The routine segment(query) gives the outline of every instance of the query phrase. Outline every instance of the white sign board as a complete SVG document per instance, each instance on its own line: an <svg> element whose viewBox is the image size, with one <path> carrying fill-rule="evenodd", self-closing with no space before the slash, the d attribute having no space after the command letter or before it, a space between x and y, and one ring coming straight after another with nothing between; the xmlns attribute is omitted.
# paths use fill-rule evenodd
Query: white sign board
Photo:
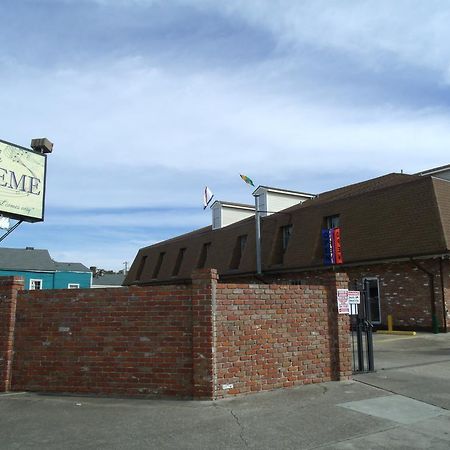
<svg viewBox="0 0 450 450"><path fill-rule="evenodd" d="M338 310L338 314L348 314L350 313L350 309L348 299L348 289L337 289L337 298Z"/></svg>
<svg viewBox="0 0 450 450"><path fill-rule="evenodd" d="M360 291L348 291L348 301L350 305L353 304L360 304Z"/></svg>
<svg viewBox="0 0 450 450"><path fill-rule="evenodd" d="M31 222L42 221L44 212L46 160L46 156L16 145L0 140L0 214L14 219L23 220Z"/></svg>

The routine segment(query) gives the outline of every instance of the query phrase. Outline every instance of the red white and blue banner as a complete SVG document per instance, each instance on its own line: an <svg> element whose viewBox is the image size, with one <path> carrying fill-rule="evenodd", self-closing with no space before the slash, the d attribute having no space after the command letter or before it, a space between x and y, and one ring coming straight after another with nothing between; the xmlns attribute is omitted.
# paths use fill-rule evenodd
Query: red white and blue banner
<svg viewBox="0 0 450 450"><path fill-rule="evenodd" d="M340 228L332 228L330 229L323 229L322 232L323 259L325 265L343 264L343 259L341 245Z"/></svg>

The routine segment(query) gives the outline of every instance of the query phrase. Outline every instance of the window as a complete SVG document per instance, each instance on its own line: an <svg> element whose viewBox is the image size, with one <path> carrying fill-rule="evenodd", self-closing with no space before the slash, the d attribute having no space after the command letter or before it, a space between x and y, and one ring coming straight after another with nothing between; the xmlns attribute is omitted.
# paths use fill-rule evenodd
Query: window
<svg viewBox="0 0 450 450"><path fill-rule="evenodd" d="M197 266L198 269L204 268L206 263L209 249L211 245L211 243L204 243L201 251Z"/></svg>
<svg viewBox="0 0 450 450"><path fill-rule="evenodd" d="M363 278L363 285L366 292L368 306L369 310L367 315L372 323L378 324L381 323L380 293L379 284L378 278L374 277Z"/></svg>
<svg viewBox="0 0 450 450"><path fill-rule="evenodd" d="M136 276L136 280L138 281L141 279L142 273L146 263L147 258L146 254L145 256L143 256L139 264L139 265Z"/></svg>
<svg viewBox="0 0 450 450"><path fill-rule="evenodd" d="M42 288L42 280L40 279L30 279L29 289L32 290L41 290Z"/></svg>
<svg viewBox="0 0 450 450"><path fill-rule="evenodd" d="M181 266L184 256L186 249L187 248L181 248L178 253L177 259L175 265L172 275L175 276L176 276L179 274Z"/></svg>
<svg viewBox="0 0 450 450"><path fill-rule="evenodd" d="M333 216L329 216L325 217L325 228L330 229L334 228L338 228L340 225L340 216L338 215L331 215Z"/></svg>
<svg viewBox="0 0 450 450"><path fill-rule="evenodd" d="M74 283L69 283L68 285L68 289L78 289L80 288L80 284Z"/></svg>
<svg viewBox="0 0 450 450"><path fill-rule="evenodd" d="M241 259L245 249L247 241L247 235L240 235L242 236L238 236L233 252L231 261L230 265L230 269L238 269L240 264Z"/></svg>
<svg viewBox="0 0 450 450"><path fill-rule="evenodd" d="M283 263L284 253L286 252L293 229L293 225L289 225L283 226L279 228L274 245L272 253L271 263L274 265Z"/></svg>
<svg viewBox="0 0 450 450"><path fill-rule="evenodd" d="M292 225L282 226L282 248L283 252L286 251L292 232L293 227Z"/></svg>
<svg viewBox="0 0 450 450"><path fill-rule="evenodd" d="M158 259L153 272L152 277L153 278L157 278L159 274L160 270L163 260L165 253L166 252L161 252L159 255Z"/></svg>

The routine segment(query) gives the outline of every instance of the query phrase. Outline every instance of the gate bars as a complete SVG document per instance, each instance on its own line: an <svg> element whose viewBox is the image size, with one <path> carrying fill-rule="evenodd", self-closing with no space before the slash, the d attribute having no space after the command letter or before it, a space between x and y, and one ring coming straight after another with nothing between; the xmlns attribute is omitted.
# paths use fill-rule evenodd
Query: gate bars
<svg viewBox="0 0 450 450"><path fill-rule="evenodd" d="M368 283L365 279L362 284L355 282L355 288L361 292L361 302L358 306L357 313L350 316L351 322L352 355L353 365L353 373L359 373L372 372L375 370L374 363L373 338L373 325L371 321L371 315L368 292Z"/></svg>

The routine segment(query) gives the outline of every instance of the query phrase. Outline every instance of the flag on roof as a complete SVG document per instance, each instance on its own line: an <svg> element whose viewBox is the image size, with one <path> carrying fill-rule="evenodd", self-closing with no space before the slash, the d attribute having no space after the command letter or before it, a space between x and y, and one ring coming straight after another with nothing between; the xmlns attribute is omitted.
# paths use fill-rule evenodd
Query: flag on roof
<svg viewBox="0 0 450 450"><path fill-rule="evenodd" d="M214 196L214 195L210 189L206 186L205 185L203 196L203 202L204 208L202 209L206 209L209 204L213 198Z"/></svg>
<svg viewBox="0 0 450 450"><path fill-rule="evenodd" d="M254 183L253 182L250 178L245 175L240 174L241 179L249 185L250 185L254 187L255 187Z"/></svg>

